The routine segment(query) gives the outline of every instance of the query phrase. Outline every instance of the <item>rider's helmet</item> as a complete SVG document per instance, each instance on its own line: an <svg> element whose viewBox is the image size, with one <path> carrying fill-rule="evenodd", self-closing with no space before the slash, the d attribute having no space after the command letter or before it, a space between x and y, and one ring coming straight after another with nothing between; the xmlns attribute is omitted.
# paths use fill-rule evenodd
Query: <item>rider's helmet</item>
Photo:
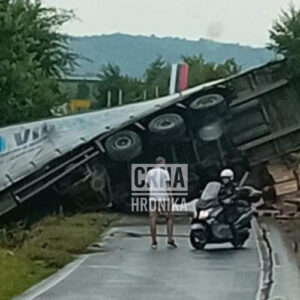
<svg viewBox="0 0 300 300"><path fill-rule="evenodd" d="M225 169L221 171L220 176L221 180L224 179L229 179L231 181L235 180L234 179L234 172L230 169Z"/></svg>

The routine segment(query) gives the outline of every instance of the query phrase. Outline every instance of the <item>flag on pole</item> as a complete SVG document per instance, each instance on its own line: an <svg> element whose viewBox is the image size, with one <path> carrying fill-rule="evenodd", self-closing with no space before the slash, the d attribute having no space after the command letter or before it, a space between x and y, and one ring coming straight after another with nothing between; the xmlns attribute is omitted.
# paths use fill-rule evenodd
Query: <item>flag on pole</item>
<svg viewBox="0 0 300 300"><path fill-rule="evenodd" d="M179 93L187 89L188 87L188 65L183 63L179 64L174 64L172 65L171 74L170 85L170 89L169 91L170 95L177 93Z"/></svg>

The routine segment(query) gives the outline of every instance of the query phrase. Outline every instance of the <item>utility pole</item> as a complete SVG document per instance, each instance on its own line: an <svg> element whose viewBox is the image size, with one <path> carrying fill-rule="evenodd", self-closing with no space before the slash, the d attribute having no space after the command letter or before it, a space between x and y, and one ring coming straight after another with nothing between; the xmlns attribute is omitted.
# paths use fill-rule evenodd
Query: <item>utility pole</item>
<svg viewBox="0 0 300 300"><path fill-rule="evenodd" d="M111 107L111 100L112 94L110 90L109 90L107 94L107 106L108 108Z"/></svg>
<svg viewBox="0 0 300 300"><path fill-rule="evenodd" d="M123 103L123 93L121 89L119 91L119 100L118 104L120 107Z"/></svg>
<svg viewBox="0 0 300 300"><path fill-rule="evenodd" d="M157 85L155 88L155 97L158 98L159 98L159 88Z"/></svg>

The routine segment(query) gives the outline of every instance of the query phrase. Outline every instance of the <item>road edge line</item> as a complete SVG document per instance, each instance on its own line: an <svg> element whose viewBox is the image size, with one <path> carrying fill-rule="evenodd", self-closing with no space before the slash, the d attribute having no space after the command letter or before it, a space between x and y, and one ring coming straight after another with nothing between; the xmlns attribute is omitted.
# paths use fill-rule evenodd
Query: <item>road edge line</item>
<svg viewBox="0 0 300 300"><path fill-rule="evenodd" d="M43 280L19 296L15 298L12 299L14 300L33 300L38 297L40 296L49 290L54 287L63 280L65 279L79 267L90 255L84 255L67 265L62 269L50 276L50 277Z"/></svg>
<svg viewBox="0 0 300 300"><path fill-rule="evenodd" d="M273 270L272 255L268 246L269 241L267 239L265 230L261 227L257 219L258 218L254 218L253 223L254 223L254 227L255 239L258 251L258 254L260 262L260 273L259 280L258 289L256 297L256 300L266 300L270 299L272 289L274 284L273 277Z"/></svg>

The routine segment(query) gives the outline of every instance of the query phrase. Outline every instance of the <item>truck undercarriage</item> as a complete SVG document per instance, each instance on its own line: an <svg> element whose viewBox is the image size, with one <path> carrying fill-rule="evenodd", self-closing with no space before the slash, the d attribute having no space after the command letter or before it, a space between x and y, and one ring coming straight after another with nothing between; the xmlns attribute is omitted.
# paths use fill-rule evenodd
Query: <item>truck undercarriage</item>
<svg viewBox="0 0 300 300"><path fill-rule="evenodd" d="M56 135L55 131L39 142L52 142L53 149L47 148L47 153L42 160L40 154L45 148L37 149L38 155L28 158L26 154L29 149L37 145L33 142L26 146L27 151L8 159L13 151L24 151L24 147L0 152L1 171L0 206L0 217L17 211L27 214L31 213L33 205L43 206L63 207L70 210L95 210L111 207L122 210L128 210L130 203L130 163L152 163L157 155L165 156L169 163L189 163L189 199L194 198L207 181L217 179L220 169L227 166L233 168L240 179L246 171L256 168L262 168L257 174L261 187L270 184L264 173L266 172L265 163L275 158L279 158L300 148L300 105L299 96L295 87L288 79L284 61L275 61L232 77L199 86L176 95L135 104L80 115L69 117L59 118L59 122L81 123L83 119L96 118L92 128L77 129L71 134L78 135L78 142L63 149L55 144ZM30 123L20 125L21 138L34 125ZM0 136L6 138L6 133L11 134L11 130L4 128L0 130ZM50 128L57 120L42 121ZM62 130L60 139L64 134Z"/></svg>

